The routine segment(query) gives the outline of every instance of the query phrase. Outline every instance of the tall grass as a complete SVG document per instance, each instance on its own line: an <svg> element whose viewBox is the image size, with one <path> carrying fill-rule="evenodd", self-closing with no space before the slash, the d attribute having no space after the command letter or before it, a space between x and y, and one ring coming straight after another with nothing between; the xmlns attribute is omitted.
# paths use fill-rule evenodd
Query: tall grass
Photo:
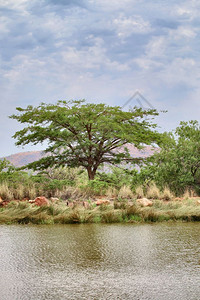
<svg viewBox="0 0 200 300"><path fill-rule="evenodd" d="M139 185L141 186L136 187L135 194L136 194L136 198L139 199L143 198L144 197L144 193L143 186Z"/></svg>
<svg viewBox="0 0 200 300"><path fill-rule="evenodd" d="M134 197L134 195L132 191L129 186L124 185L124 186L121 187L118 194L118 199L133 199Z"/></svg>
<svg viewBox="0 0 200 300"><path fill-rule="evenodd" d="M25 192L25 188L23 184L18 184L17 188L11 190L13 190L13 195L14 199L18 199L20 200L24 198Z"/></svg>
<svg viewBox="0 0 200 300"><path fill-rule="evenodd" d="M165 187L163 191L160 196L160 199L167 200L172 200L174 197L173 193L171 192L169 188Z"/></svg>
<svg viewBox="0 0 200 300"><path fill-rule="evenodd" d="M148 187L147 192L146 194L147 198L152 199L160 199L161 193L158 187L153 183L149 186L151 187Z"/></svg>
<svg viewBox="0 0 200 300"><path fill-rule="evenodd" d="M14 195L10 188L9 189L8 183L4 182L0 184L0 197L5 200L12 200L14 199Z"/></svg>
<svg viewBox="0 0 200 300"><path fill-rule="evenodd" d="M197 196L194 190L192 189L187 188L184 193L183 196L184 200L186 200L190 198L196 197Z"/></svg>
<svg viewBox="0 0 200 300"><path fill-rule="evenodd" d="M61 224L100 223L98 222L107 223L130 222L158 222L170 220L177 221L175 220L194 221L200 221L200 206L196 204L195 199L188 199L190 200L164 202L160 200L154 200L152 207L140 207L135 203L131 204L127 202L121 207L113 207L112 205L104 207L94 207L86 210L83 206L78 206L73 209L66 206L65 202L59 202L48 206L38 207L27 202L29 201L24 202L12 201L6 207L0 208L0 223L16 223L25 224L29 223L38 224L52 224L56 223Z"/></svg>
<svg viewBox="0 0 200 300"><path fill-rule="evenodd" d="M108 188L105 194L108 198L116 198L118 194L118 193L117 189L112 187L108 187Z"/></svg>

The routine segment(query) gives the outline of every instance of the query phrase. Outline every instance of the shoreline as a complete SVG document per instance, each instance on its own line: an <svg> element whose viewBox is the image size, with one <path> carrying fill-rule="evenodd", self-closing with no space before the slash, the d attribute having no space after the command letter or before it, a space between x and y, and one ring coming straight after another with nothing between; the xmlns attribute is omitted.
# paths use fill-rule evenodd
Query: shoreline
<svg viewBox="0 0 200 300"><path fill-rule="evenodd" d="M100 223L147 223L166 222L170 221L175 222L179 221L190 222L200 222L200 205L193 199L188 199L183 201L172 201L152 200L152 206L148 207L142 207L135 200L131 202L127 200L123 201L116 201L112 203L106 204L103 203L97 206L95 202L88 201L87 207L81 206L80 203L76 206L72 207L67 206L66 203L60 200L54 203L51 202L47 205L37 206L27 201L12 201L6 206L0 208L0 224L42 224L46 225L51 224L77 224Z"/></svg>

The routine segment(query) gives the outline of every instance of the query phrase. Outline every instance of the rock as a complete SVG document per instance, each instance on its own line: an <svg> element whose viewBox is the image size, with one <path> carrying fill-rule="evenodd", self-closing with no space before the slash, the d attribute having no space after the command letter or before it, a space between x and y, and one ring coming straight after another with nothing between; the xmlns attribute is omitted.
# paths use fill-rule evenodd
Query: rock
<svg viewBox="0 0 200 300"><path fill-rule="evenodd" d="M35 200L31 200L31 199L27 202L31 203L35 203Z"/></svg>
<svg viewBox="0 0 200 300"><path fill-rule="evenodd" d="M26 197L21 200L22 201L29 201L30 198Z"/></svg>
<svg viewBox="0 0 200 300"><path fill-rule="evenodd" d="M10 201L4 201L0 196L0 207L4 207L8 205Z"/></svg>
<svg viewBox="0 0 200 300"><path fill-rule="evenodd" d="M34 201L35 205L40 206L46 206L44 205L48 206L49 204L49 202L47 198L43 196L39 197L38 197L34 199Z"/></svg>
<svg viewBox="0 0 200 300"><path fill-rule="evenodd" d="M152 206L153 204L154 203L150 200L146 198L141 198L143 199L137 199L136 201L140 206L145 207Z"/></svg>
<svg viewBox="0 0 200 300"><path fill-rule="evenodd" d="M102 205L109 205L110 203L110 201L106 199L105 200L103 199L101 200L97 200L96 203L97 206Z"/></svg>
<svg viewBox="0 0 200 300"><path fill-rule="evenodd" d="M3 207L7 206L10 202L11 201L3 201L0 206Z"/></svg>

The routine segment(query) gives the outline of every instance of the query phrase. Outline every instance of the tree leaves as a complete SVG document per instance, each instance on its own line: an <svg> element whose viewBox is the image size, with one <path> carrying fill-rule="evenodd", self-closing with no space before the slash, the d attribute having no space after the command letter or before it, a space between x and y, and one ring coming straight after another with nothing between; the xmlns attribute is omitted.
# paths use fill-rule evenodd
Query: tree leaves
<svg viewBox="0 0 200 300"><path fill-rule="evenodd" d="M125 112L118 106L109 106L102 103L99 104L87 103L83 100L76 101L58 101L56 105L42 103L37 107L29 106L25 109L18 107L17 110L20 113L9 117L15 119L19 122L27 125L24 129L17 131L13 137L17 139L16 145L36 144L47 140L49 146L44 152L51 153L51 157L46 157L39 161L29 165L29 167L37 169L46 168L53 165L83 166L87 169L90 179L93 179L99 166L105 162L113 164L132 159L128 152L118 153L116 149L128 143L131 143L137 146L159 142L160 136L154 129L156 125L152 123L152 117L158 115L157 110L149 110L145 111L140 108L135 108L131 111Z"/></svg>

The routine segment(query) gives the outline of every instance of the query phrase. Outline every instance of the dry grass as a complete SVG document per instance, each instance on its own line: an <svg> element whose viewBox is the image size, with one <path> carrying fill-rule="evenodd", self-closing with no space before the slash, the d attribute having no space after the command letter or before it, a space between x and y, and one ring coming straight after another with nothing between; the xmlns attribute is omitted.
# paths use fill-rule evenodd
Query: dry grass
<svg viewBox="0 0 200 300"><path fill-rule="evenodd" d="M183 199L186 200L190 198L190 193L189 189L186 189L183 196Z"/></svg>
<svg viewBox="0 0 200 300"><path fill-rule="evenodd" d="M27 190L27 197L30 199L34 199L38 196L40 195L38 194L35 186L33 185L31 186L29 186Z"/></svg>
<svg viewBox="0 0 200 300"><path fill-rule="evenodd" d="M25 190L24 185L20 184L19 184L16 189L13 189L13 195L14 199L18 199L20 200L24 198Z"/></svg>
<svg viewBox="0 0 200 300"><path fill-rule="evenodd" d="M153 199L160 199L161 194L159 188L154 184L152 184L147 190L146 196L148 197L146 198Z"/></svg>
<svg viewBox="0 0 200 300"><path fill-rule="evenodd" d="M106 196L109 198L116 198L118 194L118 192L116 188L109 187L106 192Z"/></svg>
<svg viewBox="0 0 200 300"><path fill-rule="evenodd" d="M165 187L162 193L161 192L161 196L160 199L167 200L168 201L173 199L174 197L173 193L171 192L169 188Z"/></svg>
<svg viewBox="0 0 200 300"><path fill-rule="evenodd" d="M134 195L129 186L124 186L126 185L122 186L120 190L119 191L118 195L118 199L133 199L134 197Z"/></svg>
<svg viewBox="0 0 200 300"><path fill-rule="evenodd" d="M192 189L186 189L183 196L183 199L186 200L190 198L196 197L197 196L194 190Z"/></svg>
<svg viewBox="0 0 200 300"><path fill-rule="evenodd" d="M27 197L27 198L32 199L36 198L38 195L38 194L34 185L27 187L22 184L18 184L16 188L12 187L11 189L5 181L4 183L0 184L0 197L4 200L15 200L13 199L21 200ZM42 192L41 194L43 194Z"/></svg>
<svg viewBox="0 0 200 300"><path fill-rule="evenodd" d="M61 224L82 223L112 223L125 222L129 223L134 222L158 222L170 220L177 221L175 220L192 221L200 221L200 205L197 204L197 200L191 198L187 200L177 201L171 201L165 202L161 200L153 200L153 207L139 207L135 202L115 201L114 206L113 205L98 207L91 206L91 207L87 209L80 205L78 205L74 208L67 207L64 201L53 203L48 206L38 207L26 201L12 201L5 207L0 208L0 223L8 223L6 224L15 223L26 224L30 223L37 224L52 224L57 223ZM121 204L116 206L116 203Z"/></svg>
<svg viewBox="0 0 200 300"><path fill-rule="evenodd" d="M136 197L138 199L140 199L144 197L144 191L142 186L138 186L135 191Z"/></svg>
<svg viewBox="0 0 200 300"><path fill-rule="evenodd" d="M64 200L83 200L87 199L91 196L90 191L83 189L78 188L80 187L73 187L67 186L69 187L65 187L62 191L57 190L57 191L54 196L60 198Z"/></svg>
<svg viewBox="0 0 200 300"><path fill-rule="evenodd" d="M1 183L0 186L0 197L4 200L12 200L14 199L14 195L12 191L9 188L7 183L5 182L3 183Z"/></svg>

